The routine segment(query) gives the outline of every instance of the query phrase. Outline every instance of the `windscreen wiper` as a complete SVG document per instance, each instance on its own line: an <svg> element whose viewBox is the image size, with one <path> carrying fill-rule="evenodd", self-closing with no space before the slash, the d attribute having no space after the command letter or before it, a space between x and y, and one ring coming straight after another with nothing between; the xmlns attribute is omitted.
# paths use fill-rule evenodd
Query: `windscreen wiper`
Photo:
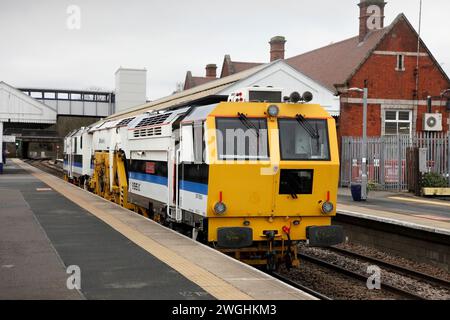
<svg viewBox="0 0 450 320"><path fill-rule="evenodd" d="M287 177L287 185L291 193L292 194L290 194L293 199L297 199L298 197L296 193L297 188L298 186L298 182L294 175L290 174Z"/></svg>
<svg viewBox="0 0 450 320"><path fill-rule="evenodd" d="M256 130L254 132L259 139L259 129L250 121L246 115L242 113L238 113L238 115L239 119L244 126L248 129L252 129ZM252 132L254 131L252 130L251 130Z"/></svg>
<svg viewBox="0 0 450 320"><path fill-rule="evenodd" d="M318 140L320 137L318 132L319 131L314 128L311 125L302 115L298 114L297 113L296 118L297 122L300 124L311 137L311 138L316 139Z"/></svg>

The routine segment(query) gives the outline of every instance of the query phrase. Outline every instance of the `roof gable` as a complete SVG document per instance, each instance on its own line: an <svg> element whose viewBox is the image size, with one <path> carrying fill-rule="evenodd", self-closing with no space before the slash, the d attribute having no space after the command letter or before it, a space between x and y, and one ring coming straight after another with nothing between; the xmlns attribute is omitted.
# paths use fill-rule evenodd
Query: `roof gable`
<svg viewBox="0 0 450 320"><path fill-rule="evenodd" d="M0 82L0 121L8 122L9 121L13 122L32 123L48 123L52 124L56 122L57 113L55 109L38 101L9 85L4 82Z"/></svg>
<svg viewBox="0 0 450 320"><path fill-rule="evenodd" d="M383 42L386 38L400 22L405 22L416 37L419 35L403 13L398 15L394 21L387 27L382 29L370 32L366 37L364 41L360 43L358 36L321 48L287 59L286 62L296 69L321 83L330 89L336 91L336 86L345 86ZM421 46L429 55L445 78L450 83L448 76L421 39Z"/></svg>
<svg viewBox="0 0 450 320"><path fill-rule="evenodd" d="M344 85L350 81L353 76L357 73L372 54L375 51L383 44L389 35L391 35L394 30L400 23L404 22L410 30L414 35L416 40L419 36L419 35L405 15L401 12L396 18L389 27L385 28L385 31L374 47L371 49L365 57L353 71L347 77L344 82L335 84L340 85ZM448 76L423 41L420 37L420 51L425 51L429 56L447 81L450 85L450 80ZM413 48L415 53L417 50L417 44Z"/></svg>

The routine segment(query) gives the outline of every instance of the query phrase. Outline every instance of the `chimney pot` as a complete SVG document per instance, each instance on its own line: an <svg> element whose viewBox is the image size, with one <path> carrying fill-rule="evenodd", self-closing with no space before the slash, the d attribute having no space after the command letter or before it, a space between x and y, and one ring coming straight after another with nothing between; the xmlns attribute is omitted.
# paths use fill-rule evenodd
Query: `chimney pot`
<svg viewBox="0 0 450 320"><path fill-rule="evenodd" d="M210 64L206 65L206 77L211 77L216 78L217 76L216 71L217 73L217 65L215 64Z"/></svg>
<svg viewBox="0 0 450 320"><path fill-rule="evenodd" d="M274 36L276 37L272 37L269 43L270 45L270 62L272 62L276 60L281 59L283 60L285 57L285 45L286 41L285 37L281 36Z"/></svg>
<svg viewBox="0 0 450 320"><path fill-rule="evenodd" d="M372 31L384 28L384 8L387 3L383 0L361 0L358 6L360 7L359 28L359 41L363 42L368 34Z"/></svg>

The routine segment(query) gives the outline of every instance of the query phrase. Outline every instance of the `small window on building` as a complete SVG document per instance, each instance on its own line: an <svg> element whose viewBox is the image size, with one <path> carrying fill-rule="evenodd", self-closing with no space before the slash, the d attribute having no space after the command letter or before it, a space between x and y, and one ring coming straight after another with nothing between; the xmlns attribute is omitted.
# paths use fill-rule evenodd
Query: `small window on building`
<svg viewBox="0 0 450 320"><path fill-rule="evenodd" d="M385 111L385 135L411 134L412 124L412 120L411 111L407 110L400 110L396 111L394 110Z"/></svg>
<svg viewBox="0 0 450 320"><path fill-rule="evenodd" d="M69 98L69 94L67 93L63 93L59 92L58 94L57 92L57 99L60 100L68 100Z"/></svg>
<svg viewBox="0 0 450 320"><path fill-rule="evenodd" d="M396 71L405 71L405 56L403 54L399 54L398 56L397 54L397 64Z"/></svg>
<svg viewBox="0 0 450 320"><path fill-rule="evenodd" d="M70 95L70 99L73 100L81 100L81 94L77 93L71 93Z"/></svg>
<svg viewBox="0 0 450 320"><path fill-rule="evenodd" d="M52 100L56 98L56 94L53 92L45 92L44 95L44 99L52 99Z"/></svg>
<svg viewBox="0 0 450 320"><path fill-rule="evenodd" d="M31 92L30 93L31 97L32 97L36 99L43 99L43 92L39 92L37 91L33 92L33 91Z"/></svg>
<svg viewBox="0 0 450 320"><path fill-rule="evenodd" d="M108 98L107 100L107 95L99 94L97 94L96 97L95 101L96 99L96 101L107 102Z"/></svg>
<svg viewBox="0 0 450 320"><path fill-rule="evenodd" d="M83 97L84 100L87 101L93 101L94 99L94 95L92 94L84 94Z"/></svg>

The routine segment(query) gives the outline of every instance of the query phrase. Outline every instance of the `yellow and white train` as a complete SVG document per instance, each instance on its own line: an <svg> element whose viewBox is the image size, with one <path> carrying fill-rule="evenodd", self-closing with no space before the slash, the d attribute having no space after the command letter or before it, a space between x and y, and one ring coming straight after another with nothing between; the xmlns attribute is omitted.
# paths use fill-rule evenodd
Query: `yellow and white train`
<svg viewBox="0 0 450 320"><path fill-rule="evenodd" d="M343 230L330 224L336 212L339 160L335 121L320 105L306 103L312 98L307 94L302 97L296 93L283 102L276 89L268 88L266 90L243 90L230 96L229 101L209 105L175 108L103 120L89 127L77 130L65 137L65 178L107 199L173 228L182 230L191 236L247 263L267 266L271 271L283 261L289 265L296 265L296 243L306 241L312 246L328 246L343 242Z"/></svg>

